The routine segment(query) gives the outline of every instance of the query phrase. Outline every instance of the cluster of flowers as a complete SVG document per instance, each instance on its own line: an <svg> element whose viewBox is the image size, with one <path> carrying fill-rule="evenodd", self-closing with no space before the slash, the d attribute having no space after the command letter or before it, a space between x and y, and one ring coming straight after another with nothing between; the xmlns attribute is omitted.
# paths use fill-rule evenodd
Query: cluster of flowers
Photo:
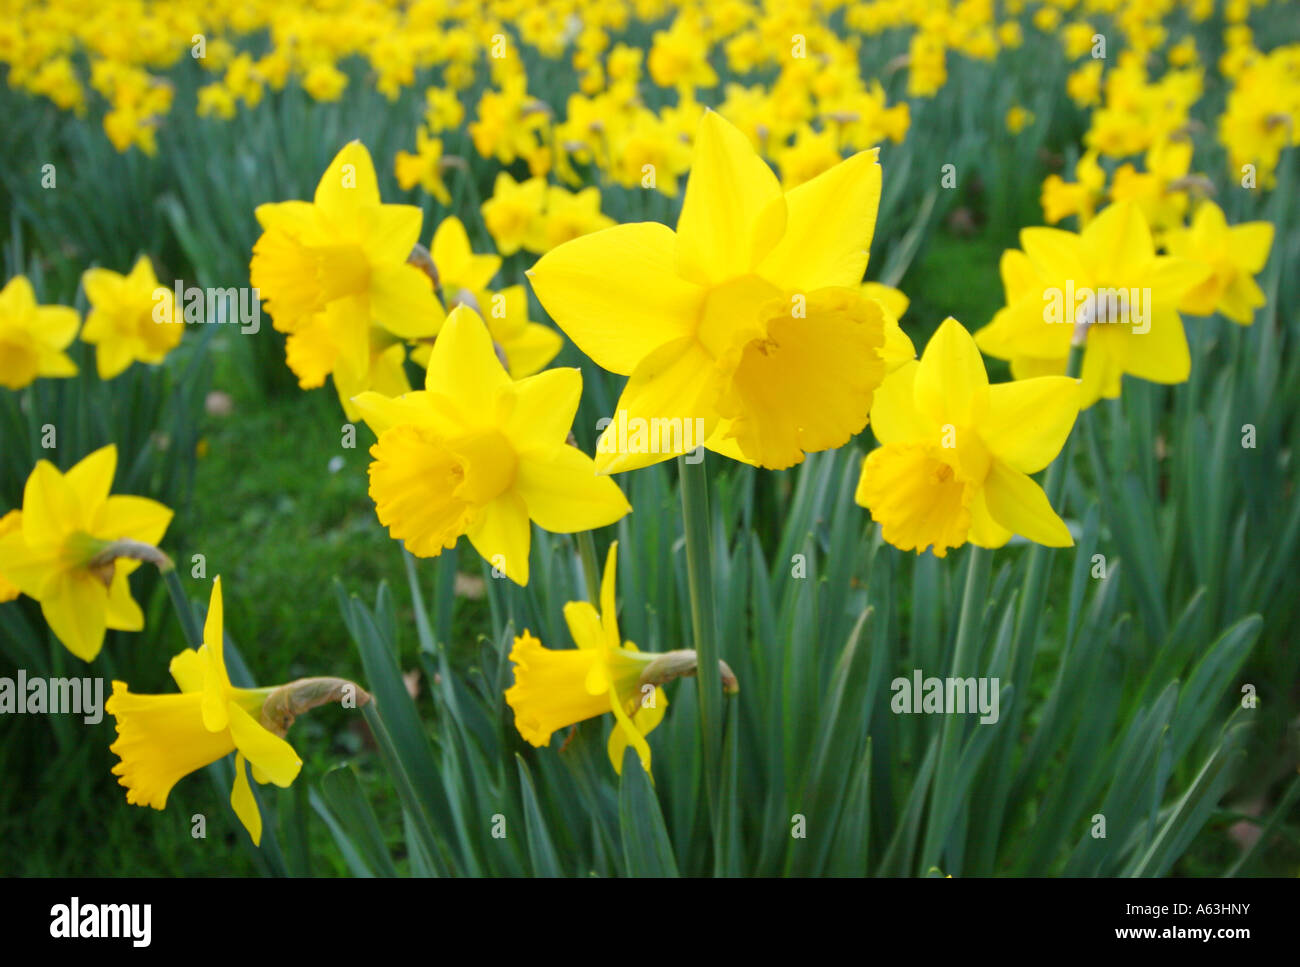
<svg viewBox="0 0 1300 967"><path fill-rule="evenodd" d="M1071 534L1033 478L1061 451L1082 406L1118 392L1120 371L1165 383L1186 380L1189 362L1180 311L1234 305L1244 285L1267 257L1272 226L1240 225L1207 262L1207 244L1188 244L1189 257L1157 254L1141 204L1113 203L1077 234L1046 228L1024 230L1023 248L1006 254L1007 306L975 339L953 318L942 324L918 360L897 319L907 304L893 289L863 283L882 182L875 150L860 152L787 191L741 129L711 111L700 122L677 229L653 222L624 224L574 238L547 252L527 274L539 300L564 333L599 366L629 378L616 407L636 418L698 424L707 450L760 468L787 469L811 452L843 447L870 422L879 445L863 461L857 497L895 547L942 554L965 543L1000 548L1015 534L1047 546L1068 546ZM498 258L472 253L459 222L443 222L428 253L411 260L420 229L419 209L381 203L368 153L357 142L344 147L322 178L313 201L266 205L251 267L278 327L290 333L289 364L319 382L332 373L343 404L375 431L369 486L379 521L416 556L436 556L463 536L508 579L526 585L532 526L566 534L607 526L633 509L610 476L677 456L693 443L631 453L603 440L594 460L568 441L583 382L578 369L544 369L559 343L540 348L517 316L495 326L480 315ZM117 454L108 446L63 474L43 460L28 479L22 508L0 520L0 590L38 599L54 633L80 658L93 659L108 627L137 631L144 623L125 579L141 560L153 560L171 511L143 498L109 496ZM340 691L315 679L257 691L232 688L221 658L221 591L215 584L203 644L172 660L180 695L139 696L117 681L107 710L118 719L118 773L131 801L160 808L183 775L236 749L239 755L232 805L256 841L261 824L243 767L246 758L256 780L288 785L301 765L282 736L294 714ZM608 712L616 717L608 752L616 771L629 745L650 766L646 736L664 716L663 681L694 670L692 653L647 654L621 639L615 616L615 548L611 548L598 602L571 602L564 611L577 650L546 648L526 630L514 643L515 682L505 694L523 738L544 746L558 728ZM1157 292L1149 332L1078 318L1076 326L1050 326L1041 314L1042 294L1063 278L1092 286L1146 286ZM978 346L1013 359L1014 382L990 386ZM402 365L409 345L426 365L425 389L411 391ZM1060 374L1072 339L1083 346L1082 381ZM1188 238L1211 231L1223 217L1201 206Z"/></svg>
<svg viewBox="0 0 1300 967"><path fill-rule="evenodd" d="M1159 3L1148 0L1011 0L998 8L989 0L951 0L922 4L891 0L823 4L633 0L582 0L531 7L504 0L481 3L357 3L339 11L307 3L241 4L65 1L16 7L0 24L0 63L8 64L10 85L50 99L62 108L84 114L93 88L105 101L104 129L118 150L156 151L155 129L175 105L169 71L187 57L215 79L200 88L194 108L200 115L229 119L292 81L319 102L339 100L349 83L348 60L358 58L375 88L393 100L431 70L441 82L428 90L429 120L397 167L402 178L442 197L440 170L446 161L438 131L461 124L465 93L486 78L488 87L475 104L471 132L476 152L508 164L522 157L535 177L549 174L578 187L581 167L593 164L616 184L640 185L647 164L658 171L655 187L671 196L688 163L701 92L779 168L787 189L831 167L844 153L903 138L910 124L908 103L888 105L880 82L862 73L861 43L865 38L907 36L907 51L884 69L906 69L908 98L931 98L947 85L952 56L987 62L1026 43L1026 30L1060 37L1067 61L1084 61L1067 79L1067 94L1081 106L1097 106L1088 143L1101 153L1136 154L1180 128L1202 91L1200 53L1182 23L1202 24L1215 12L1212 0ZM1261 54L1246 23L1251 0L1231 0L1222 12L1229 25L1218 70L1233 85L1218 127L1233 170L1252 163L1267 188L1282 149L1300 139L1300 44ZM523 49L544 66L566 60L578 88L561 105L529 92ZM676 103L655 110L642 96L647 85L676 92ZM1033 118L1017 105L1007 119L1014 133ZM1125 53L1108 72L1101 38ZM1148 81L1146 64L1161 59L1168 73ZM735 80L722 85L714 65L723 63ZM652 33L647 50L631 38Z"/></svg>

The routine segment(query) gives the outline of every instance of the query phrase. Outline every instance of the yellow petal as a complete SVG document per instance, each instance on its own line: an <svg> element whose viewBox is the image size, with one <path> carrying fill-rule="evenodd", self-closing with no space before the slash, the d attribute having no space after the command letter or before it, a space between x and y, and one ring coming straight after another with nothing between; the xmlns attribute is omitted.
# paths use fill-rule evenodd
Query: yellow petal
<svg viewBox="0 0 1300 967"><path fill-rule="evenodd" d="M611 707L616 719L614 727L615 731L621 731L626 744L630 744L635 750L643 769L649 774L651 769L651 751L644 737L628 715L623 705L623 698L619 694L615 686L611 684L609 691ZM612 764L616 772L621 776L622 762L622 748L618 750L620 756L619 760L613 760L613 744L610 748Z"/></svg>
<svg viewBox="0 0 1300 967"><path fill-rule="evenodd" d="M214 580L203 632L203 649L206 659L202 711L204 725L210 731L219 731L226 728L228 723L227 706L227 694L230 684L224 664L223 605L220 576Z"/></svg>
<svg viewBox="0 0 1300 967"><path fill-rule="evenodd" d="M877 148L854 155L786 194L787 222L784 234L759 266L758 273L781 288L809 291L830 286L854 286L861 282L867 263L881 192L881 168L877 161Z"/></svg>
<svg viewBox="0 0 1300 967"><path fill-rule="evenodd" d="M877 302L862 297L857 288L837 287L818 290L807 295L804 313L798 318L785 306L766 321L766 335L747 344L715 409L721 416L734 421L732 434L748 461L770 469L783 469L803 460L804 453L840 447L865 426L875 390L884 375L885 364L878 351L883 344L883 310Z"/></svg>
<svg viewBox="0 0 1300 967"><path fill-rule="evenodd" d="M567 602L562 610L572 638L579 649L600 649L605 647L604 634L599 614L594 603L585 601Z"/></svg>
<svg viewBox="0 0 1300 967"><path fill-rule="evenodd" d="M173 512L163 504L147 498L121 495L114 495L108 497L100 506L92 524L93 534L107 540L128 538L156 546L160 543L173 517Z"/></svg>
<svg viewBox="0 0 1300 967"><path fill-rule="evenodd" d="M1126 201L1113 204L1100 213L1085 229L1082 236L1082 244L1090 254L1098 276L1102 281L1117 284L1122 280L1130 278L1150 263L1154 255L1154 247L1149 227L1140 207L1136 203Z"/></svg>
<svg viewBox="0 0 1300 967"><path fill-rule="evenodd" d="M379 204L380 199L374 167L369 153L361 142L354 140L343 147L335 157L322 175L314 195L314 202L334 220L351 216L364 207Z"/></svg>
<svg viewBox="0 0 1300 967"><path fill-rule="evenodd" d="M1190 374L1190 353L1182 321L1177 312L1171 308L1154 308L1147 333L1128 331L1120 332L1128 346L1123 369L1137 377L1159 383L1174 384L1186 381Z"/></svg>
<svg viewBox="0 0 1300 967"><path fill-rule="evenodd" d="M68 470L64 478L74 493L87 520L93 520L96 512L108 496L115 474L117 459L116 445L110 444L89 454Z"/></svg>
<svg viewBox="0 0 1300 967"><path fill-rule="evenodd" d="M915 376L915 397L918 411L935 424L964 426L977 425L988 406L988 383L986 370L974 340L956 320L949 316L939 327L925 349Z"/></svg>
<svg viewBox="0 0 1300 967"><path fill-rule="evenodd" d="M88 519L74 489L52 463L40 459L25 484L23 497L22 532L26 543L33 547L61 541L64 535L70 532L87 529Z"/></svg>
<svg viewBox="0 0 1300 967"><path fill-rule="evenodd" d="M236 748L272 782L285 789L294 781L301 767L301 761L289 743L266 729L238 704L230 702L228 706L230 729Z"/></svg>
<svg viewBox="0 0 1300 967"><path fill-rule="evenodd" d="M717 373L714 360L696 340L688 338L664 345L645 358L632 374L618 400L616 417L606 428L598 443L595 464L599 473L612 473L644 467L692 450L708 437L719 418L714 405L718 392Z"/></svg>
<svg viewBox="0 0 1300 967"><path fill-rule="evenodd" d="M248 832L255 846L260 845L260 838L262 830L262 822L259 810L248 780L245 756L237 752L235 757L234 780L231 796L231 805L240 821Z"/></svg>
<svg viewBox="0 0 1300 967"><path fill-rule="evenodd" d="M497 356L489 333L481 318L464 305L457 307L449 314L438 335L427 367L426 388L456 400L463 413L481 414L489 420L495 412L498 394L512 385L509 377Z"/></svg>
<svg viewBox="0 0 1300 967"><path fill-rule="evenodd" d="M537 373L555 358L563 347L563 339L558 332L545 325L530 322L504 346L506 352L509 371L512 378L519 380Z"/></svg>
<svg viewBox="0 0 1300 967"><path fill-rule="evenodd" d="M630 374L644 357L663 344L691 334L704 299L704 289L678 275L674 266L674 233L662 224L647 222L622 225L576 238L546 253L527 274L539 301L560 329L588 356L600 366L615 373Z"/></svg>
<svg viewBox="0 0 1300 967"><path fill-rule="evenodd" d="M1252 275L1261 272L1267 263L1274 236L1274 225L1268 222L1250 222L1235 226L1230 229L1230 240L1232 255L1235 262Z"/></svg>
<svg viewBox="0 0 1300 967"><path fill-rule="evenodd" d="M527 515L544 530L556 533L576 533L612 524L630 512L632 508L616 483L608 477L597 475L594 461L575 447L560 445L546 454L521 459L515 485L527 508Z"/></svg>
<svg viewBox="0 0 1300 967"><path fill-rule="evenodd" d="M116 718L117 739L109 749L122 760L111 769L126 789L128 803L164 809L171 788L184 776L216 761L235 749L230 731L210 732L201 725L201 694L136 695L129 692L125 683L114 681L112 694L105 705L105 711Z"/></svg>
<svg viewBox="0 0 1300 967"><path fill-rule="evenodd" d="M753 271L778 242L786 228L786 207L778 180L741 131L714 111L705 111L696 136L692 164L677 228L676 266L678 274L701 284L717 284Z"/></svg>
<svg viewBox="0 0 1300 967"><path fill-rule="evenodd" d="M482 508L477 518L469 527L467 535L477 552L494 568L498 569L518 585L526 587L529 577L529 556L531 533L528 511L523 499L517 492L512 490L504 493Z"/></svg>
<svg viewBox="0 0 1300 967"><path fill-rule="evenodd" d="M505 423L505 432L521 454L537 449L548 456L567 439L580 399L582 388L581 371L575 368L560 368L549 370L520 380L514 384L514 405Z"/></svg>
<svg viewBox="0 0 1300 967"><path fill-rule="evenodd" d="M965 543L971 524L971 505L975 488L962 482L948 464L938 459L930 447L908 444L891 444L874 449L865 457L854 501L870 509L873 520L881 524L883 539L902 550L916 550L918 554L931 546L936 557L944 557L947 550Z"/></svg>
<svg viewBox="0 0 1300 967"><path fill-rule="evenodd" d="M514 710L515 724L521 736L533 746L547 745L554 731L609 711L608 691L593 695L585 687L590 668L604 660L599 649L573 649L553 650L542 647L540 642L526 631L516 639L509 657L514 666L515 683L505 692L506 703Z"/></svg>
<svg viewBox="0 0 1300 967"><path fill-rule="evenodd" d="M915 380L919 362L913 361L902 366L886 376L874 394L870 415L870 425L877 440L883 444L931 441L939 437L938 429L917 410L915 402Z"/></svg>
<svg viewBox="0 0 1300 967"><path fill-rule="evenodd" d="M100 580L84 570L59 573L46 587L41 602L42 614L57 638L76 656L86 661L93 661L102 647L107 624L108 590Z"/></svg>
<svg viewBox="0 0 1300 967"><path fill-rule="evenodd" d="M169 664L169 672L183 693L202 692L207 662L206 655L194 649L187 649L174 656Z"/></svg>
<svg viewBox="0 0 1300 967"><path fill-rule="evenodd" d="M1079 409L1079 382L1065 377L1045 376L1034 379L1019 380L990 387L988 414L979 427L980 437L992 454L1024 473L1036 473L1048 465L1059 453L1073 426Z"/></svg>
<svg viewBox="0 0 1300 967"><path fill-rule="evenodd" d="M434 335L443 324L444 316L442 308L434 294L430 279L416 267L403 263L378 267L371 273L370 294L370 310L372 320L396 336L412 340Z"/></svg>
<svg viewBox="0 0 1300 967"><path fill-rule="evenodd" d="M616 586L616 570L618 541L613 541L609 548L601 585L601 623L607 647L617 649L622 645L617 622Z"/></svg>
<svg viewBox="0 0 1300 967"><path fill-rule="evenodd" d="M144 614L131 595L125 570L121 567L117 566L109 587L106 616L106 626L115 630L132 631L141 631L144 627Z"/></svg>
<svg viewBox="0 0 1300 967"><path fill-rule="evenodd" d="M1074 545L1067 526L1052 509L1043 490L1027 475L995 460L985 483L985 495L990 516L1001 526L1034 542L1053 547L1066 547Z"/></svg>

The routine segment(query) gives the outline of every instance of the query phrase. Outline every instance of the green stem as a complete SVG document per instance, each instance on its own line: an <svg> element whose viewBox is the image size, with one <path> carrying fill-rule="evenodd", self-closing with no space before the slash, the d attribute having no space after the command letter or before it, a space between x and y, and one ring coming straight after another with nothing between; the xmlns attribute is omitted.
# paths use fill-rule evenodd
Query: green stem
<svg viewBox="0 0 1300 967"><path fill-rule="evenodd" d="M180 583L177 571L173 568L163 572L163 578L188 644L196 650L203 645L202 631L192 605Z"/></svg>
<svg viewBox="0 0 1300 967"><path fill-rule="evenodd" d="M693 636L698 665L699 718L703 751L705 783L710 815L716 817L721 742L721 684L712 580L709 505L707 478L704 462L690 463L684 457L678 459Z"/></svg>
<svg viewBox="0 0 1300 967"><path fill-rule="evenodd" d="M929 821L922 857L921 869L926 870L938 864L944 843L951 829L951 821L954 814L952 799L959 748L964 731L965 717L956 715L949 709L943 727L938 764L935 774ZM969 550L965 582L950 676L963 679L973 672L979 650L991 557L987 549L971 544Z"/></svg>
<svg viewBox="0 0 1300 967"><path fill-rule="evenodd" d="M1026 569L1012 641L1010 666L1016 698L1009 712L1007 727L1015 734L1022 718L1034 654L1033 644L1039 628L1052 561L1052 549L1033 543L1028 552ZM999 790L988 806L990 819L987 827L1000 840L1007 815L1007 796L1012 763L1008 753L997 762L998 780L991 788ZM1073 429L1057 458L1047 470L1044 489L1050 504L1059 514L1074 433ZM1083 337L1072 342L1067 362L1066 376L1077 379L1080 374L1084 352Z"/></svg>
<svg viewBox="0 0 1300 967"><path fill-rule="evenodd" d="M581 531L577 537L578 549L584 577L588 599L594 607L600 608L600 585L601 579L599 565L599 561L591 531Z"/></svg>

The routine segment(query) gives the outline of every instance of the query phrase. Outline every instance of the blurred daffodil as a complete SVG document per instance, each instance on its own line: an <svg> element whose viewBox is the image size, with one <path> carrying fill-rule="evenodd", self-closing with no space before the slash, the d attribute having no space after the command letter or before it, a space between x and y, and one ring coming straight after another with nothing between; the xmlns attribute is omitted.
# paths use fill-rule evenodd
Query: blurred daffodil
<svg viewBox="0 0 1300 967"><path fill-rule="evenodd" d="M1081 405L1086 408L1101 398L1117 398L1124 372L1154 382L1170 384L1186 381L1190 371L1190 354L1178 308L1188 291L1203 281L1208 269L1193 260L1157 255L1151 232L1138 204L1124 201L1106 208L1079 233L1035 226L1021 230L1021 250L1006 251L1001 266L1007 304L975 337L980 348L989 355L1010 360L1015 377L1064 374L1071 342L1084 339Z"/></svg>
<svg viewBox="0 0 1300 967"><path fill-rule="evenodd" d="M38 306L30 283L24 276L15 276L0 291L0 385L13 390L21 389L40 377L68 377L76 375L78 369L65 351L76 335L80 323L76 310L61 306Z"/></svg>
<svg viewBox="0 0 1300 967"><path fill-rule="evenodd" d="M91 308L81 335L83 341L96 346L97 369L101 379L111 379L123 372L135 361L158 365L180 342L183 335L184 323L174 303L173 289L159 284L149 259L142 255L127 276L102 268L89 269L83 274L82 284Z"/></svg>
<svg viewBox="0 0 1300 967"><path fill-rule="evenodd" d="M117 462L116 446L109 445L88 455L64 474L46 460L39 461L26 482L18 527L10 517L6 532L0 533L0 573L21 592L39 601L46 621L59 640L76 656L90 662L100 652L106 628L139 632L144 626L144 614L131 596L127 578L145 559L161 566L170 565L157 547L172 518L172 511L155 501L135 496L109 496Z"/></svg>
<svg viewBox="0 0 1300 967"><path fill-rule="evenodd" d="M1178 309L1195 315L1206 316L1218 311L1234 322L1247 325L1253 322L1256 309L1266 304L1266 297L1254 279L1267 264L1275 227L1269 222L1252 222L1229 226L1221 209L1212 202L1204 200L1196 210L1189 228L1171 231L1165 238L1170 254L1204 264L1209 270L1208 278L1185 293Z"/></svg>
<svg viewBox="0 0 1300 967"><path fill-rule="evenodd" d="M436 334L444 315L428 276L408 260L421 232L422 213L416 206L382 204L371 157L360 141L344 146L321 177L312 202L292 201L260 205L255 212L264 232L254 246L249 275L279 330L290 334L285 357L305 389L318 386L332 373L342 400L380 384L391 389L397 352L391 348L401 340L415 340Z"/></svg>

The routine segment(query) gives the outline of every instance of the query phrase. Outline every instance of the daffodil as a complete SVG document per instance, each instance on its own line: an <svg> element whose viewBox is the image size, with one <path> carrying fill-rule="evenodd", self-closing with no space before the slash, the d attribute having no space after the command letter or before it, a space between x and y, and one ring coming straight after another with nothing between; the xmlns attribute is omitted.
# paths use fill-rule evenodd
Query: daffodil
<svg viewBox="0 0 1300 967"><path fill-rule="evenodd" d="M418 184L444 206L451 205L451 198L443 180L444 160L442 140L431 135L422 127L417 132L417 145L415 153L400 151L395 155L394 166L395 176L402 190L408 190Z"/></svg>
<svg viewBox="0 0 1300 967"><path fill-rule="evenodd" d="M514 713L516 728L525 740L537 747L548 745L554 732L612 711L616 720L606 745L613 769L621 774L625 749L630 745L636 752L644 770L650 773L651 751L645 737L662 721L668 702L661 685L678 676L696 673L696 653L687 650L664 653L642 653L633 642L621 640L616 611L616 578L617 542L611 544L601 584L599 613L592 602L570 602L564 606L565 619L577 649L548 649L526 630L516 638L509 657L514 666L515 682L504 695ZM733 694L739 689L729 668L723 664L721 670L725 689Z"/></svg>
<svg viewBox="0 0 1300 967"><path fill-rule="evenodd" d="M68 377L76 375L77 367L64 351L76 336L79 320L76 310L61 306L38 306L30 283L24 276L15 276L0 291L0 385L13 390L21 389L40 377Z"/></svg>
<svg viewBox="0 0 1300 967"><path fill-rule="evenodd" d="M1029 476L1047 466L1061 450L1079 410L1078 382L1062 376L1046 376L991 386L974 340L956 320L948 317L932 337L919 362L908 363L888 375L875 396L870 421L879 446L865 457L855 499L881 524L884 539L900 549L922 551L931 546L938 557L968 541L983 547L1001 547L1015 534L1054 548L1073 544L1068 528L1052 509L1044 492Z"/></svg>
<svg viewBox="0 0 1300 967"><path fill-rule="evenodd" d="M231 805L256 846L260 841L263 822L247 776L246 764L251 764L253 780L286 788L297 778L302 762L284 736L296 715L326 702L352 699L353 708L365 705L370 696L352 683L339 679L303 679L282 686L247 689L232 686L224 660L222 580L215 578L200 647L183 651L173 658L168 669L180 690L177 694L152 695L131 693L127 684L116 680L104 710L116 719L117 739L109 749L121 759L112 770L127 791L127 803L164 810L171 790L181 778L234 752L236 756Z"/></svg>
<svg viewBox="0 0 1300 967"><path fill-rule="evenodd" d="M1014 135L1019 134L1024 128L1033 123L1035 115L1021 105L1013 105L1008 111L1005 118L1005 123L1009 132Z"/></svg>
<svg viewBox="0 0 1300 967"><path fill-rule="evenodd" d="M682 212L675 231L657 223L625 224L578 238L547 253L528 273L541 304L576 345L602 367L630 377L617 406L630 417L702 428L705 447L761 467L782 468L801 462L805 453L840 446L865 426L873 392L884 372L882 307L860 293L880 191L880 171L874 152L860 152L787 194L740 130L710 111L701 122ZM634 469L694 448L684 434L663 434L671 439L656 452L618 453L618 446L598 446L598 465L604 473Z"/></svg>
<svg viewBox="0 0 1300 967"><path fill-rule="evenodd" d="M1149 228L1139 206L1132 201L1110 205L1079 233L1035 226L1021 230L1021 249L1004 252L1001 268L1007 303L975 337L980 348L989 355L1010 360L1015 376L1064 374L1072 340L1078 331L1085 333L1081 405L1086 408L1101 398L1117 398L1123 372L1154 382L1172 384L1187 380L1190 370L1190 354L1178 308L1187 292L1202 281L1207 270L1192 260L1157 255Z"/></svg>
<svg viewBox="0 0 1300 967"><path fill-rule="evenodd" d="M1254 279L1267 263L1274 235L1274 226L1267 222L1252 222L1228 226L1222 210L1208 199L1197 208L1190 227L1172 231L1166 235L1166 245L1171 254L1207 265L1210 274L1205 280L1187 292L1178 308L1194 315L1206 316L1218 311L1235 322L1246 325L1253 323L1256 309L1266 304L1266 298Z"/></svg>
<svg viewBox="0 0 1300 967"><path fill-rule="evenodd" d="M96 346L97 369L101 379L112 379L128 368L134 361L157 365L180 343L185 325L174 305L173 289L159 284L149 259L142 255L127 276L102 268L89 269L83 274L82 283L90 308L81 336L82 341Z"/></svg>
<svg viewBox="0 0 1300 967"><path fill-rule="evenodd" d="M171 520L173 511L154 501L135 496L109 496L117 462L116 446L110 445L93 452L63 474L50 461L39 461L25 484L19 527L11 519L6 533L0 534L0 573L23 593L39 601L45 618L53 632L72 653L89 662L101 649L106 628L137 632L144 627L144 614L132 597L126 578L146 559L160 564L166 560L156 548Z"/></svg>
<svg viewBox="0 0 1300 967"><path fill-rule="evenodd" d="M249 273L278 329L291 335L286 358L305 387L321 385L326 374L332 374L343 396L373 387L382 374L376 367L376 343L386 349L391 340L415 340L436 334L444 315L428 276L408 260L421 232L422 212L415 206L382 204L370 155L360 142L351 142L339 152L319 181L313 202L293 201L260 205L255 212L264 232L254 246ZM371 329L383 330L378 339Z"/></svg>
<svg viewBox="0 0 1300 967"><path fill-rule="evenodd" d="M456 306L439 333L428 361L426 389L391 399L370 391L355 398L356 406L379 440L371 449L370 490L380 522L416 556L437 556L464 534L482 556L517 584L528 583L531 520L547 531L570 533L611 524L631 510L620 489L610 480L597 477L592 459L565 442L581 395L581 375L577 369L550 370L517 382L512 381L497 355L485 324L469 307Z"/></svg>
<svg viewBox="0 0 1300 967"><path fill-rule="evenodd" d="M546 194L546 180L537 176L519 184L507 172L499 172L492 197L481 206L481 213L500 254L508 256L524 248L532 248L536 246Z"/></svg>

